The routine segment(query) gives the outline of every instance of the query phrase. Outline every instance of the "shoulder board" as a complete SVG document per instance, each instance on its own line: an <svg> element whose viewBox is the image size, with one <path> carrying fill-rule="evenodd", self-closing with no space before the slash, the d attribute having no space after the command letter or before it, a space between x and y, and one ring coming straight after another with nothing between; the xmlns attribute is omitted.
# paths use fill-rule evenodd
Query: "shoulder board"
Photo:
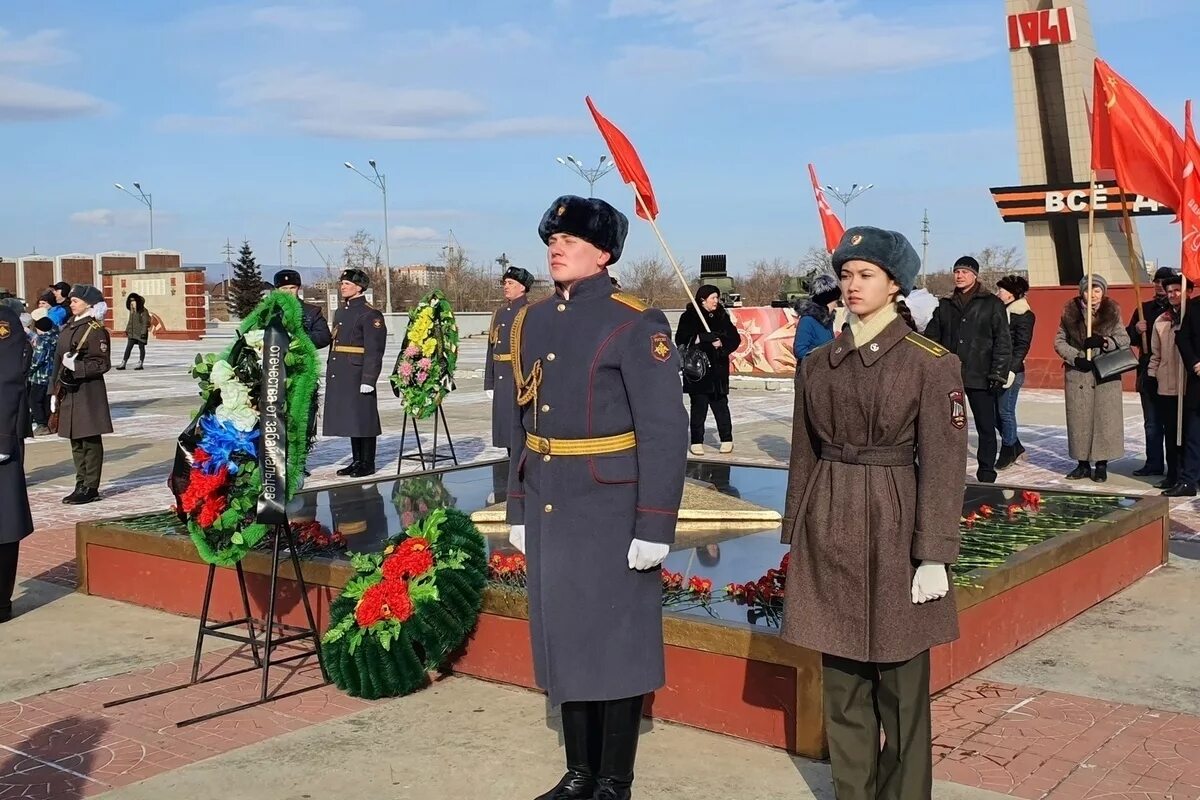
<svg viewBox="0 0 1200 800"><path fill-rule="evenodd" d="M94 319L89 322L90 327L96 330L100 330L104 328L104 324Z"/></svg>
<svg viewBox="0 0 1200 800"><path fill-rule="evenodd" d="M613 300L626 306L640 313L647 310L648 306L638 298L630 294L622 292L615 292L610 296Z"/></svg>
<svg viewBox="0 0 1200 800"><path fill-rule="evenodd" d="M949 350L934 341L912 331L904 339L929 353L935 357L940 358L950 353Z"/></svg>

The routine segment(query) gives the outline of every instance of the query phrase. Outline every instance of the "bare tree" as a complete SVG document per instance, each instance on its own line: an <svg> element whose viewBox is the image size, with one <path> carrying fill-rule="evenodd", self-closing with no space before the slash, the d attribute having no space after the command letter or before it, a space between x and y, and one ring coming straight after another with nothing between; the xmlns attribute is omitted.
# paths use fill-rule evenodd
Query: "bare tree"
<svg viewBox="0 0 1200 800"><path fill-rule="evenodd" d="M990 245L976 252L974 256L979 263L982 272L988 272L995 271L1010 274L1021 269L1022 265L1017 246Z"/></svg>
<svg viewBox="0 0 1200 800"><path fill-rule="evenodd" d="M788 278L793 275L794 269L782 259L776 258L770 261L760 259L751 263L748 274L735 279L737 288L742 297L744 306L767 306L780 295Z"/></svg>
<svg viewBox="0 0 1200 800"><path fill-rule="evenodd" d="M687 300L683 287L671 266L658 257L642 257L621 265L616 271L624 291L636 296L652 307L667 308L683 307Z"/></svg>
<svg viewBox="0 0 1200 800"><path fill-rule="evenodd" d="M823 247L813 245L798 260L797 269L798 273L808 279L820 273L833 274L831 254Z"/></svg>

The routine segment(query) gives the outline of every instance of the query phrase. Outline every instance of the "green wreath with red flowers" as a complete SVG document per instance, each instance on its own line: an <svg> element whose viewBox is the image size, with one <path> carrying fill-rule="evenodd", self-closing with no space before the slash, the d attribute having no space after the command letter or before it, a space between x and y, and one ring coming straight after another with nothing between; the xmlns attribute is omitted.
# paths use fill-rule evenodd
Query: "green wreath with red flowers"
<svg viewBox="0 0 1200 800"><path fill-rule="evenodd" d="M403 696L426 686L430 671L438 669L464 641L477 622L487 577L486 542L467 515L456 509L439 508L389 541L381 553L351 555L351 563L356 573L330 608L330 626L322 638L323 659L332 682L349 695L369 699Z"/></svg>

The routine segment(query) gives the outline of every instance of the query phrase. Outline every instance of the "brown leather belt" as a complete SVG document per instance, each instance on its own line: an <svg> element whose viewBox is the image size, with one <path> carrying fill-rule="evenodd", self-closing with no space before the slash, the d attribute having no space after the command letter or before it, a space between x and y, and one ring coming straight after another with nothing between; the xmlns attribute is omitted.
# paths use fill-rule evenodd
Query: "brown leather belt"
<svg viewBox="0 0 1200 800"><path fill-rule="evenodd" d="M913 465L915 458L914 447L910 445L890 446L859 446L847 444L837 445L821 441L820 448L820 458L824 460L855 465L895 467Z"/></svg>
<svg viewBox="0 0 1200 800"><path fill-rule="evenodd" d="M333 350L335 352L351 354L365 354L365 348L358 346L334 345Z"/></svg>

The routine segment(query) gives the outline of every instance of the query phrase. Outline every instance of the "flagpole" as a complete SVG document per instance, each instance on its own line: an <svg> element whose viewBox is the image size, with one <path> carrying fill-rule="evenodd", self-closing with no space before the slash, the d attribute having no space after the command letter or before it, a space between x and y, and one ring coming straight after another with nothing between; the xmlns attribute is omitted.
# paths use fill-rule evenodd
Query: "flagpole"
<svg viewBox="0 0 1200 800"><path fill-rule="evenodd" d="M630 184L638 204L655 233L675 272L689 297L689 301L695 310L706 332L711 333L711 329L689 285L669 247L635 184Z"/></svg>
<svg viewBox="0 0 1200 800"><path fill-rule="evenodd" d="M1179 360L1179 388L1177 398L1177 447L1183 446L1183 420L1184 398L1186 393L1187 377L1187 369L1183 363L1182 356ZM1187 308L1188 290L1188 281L1181 268L1181 287L1182 293L1181 302L1180 325L1181 332ZM1178 345L1175 350L1178 354Z"/></svg>
<svg viewBox="0 0 1200 800"><path fill-rule="evenodd" d="M1123 189L1118 182L1117 188L1121 203L1122 217L1128 253L1128 269L1135 290L1136 300L1136 312L1135 320L1145 321L1142 312L1142 287L1139 274L1141 270L1136 264L1136 254L1133 240L1131 218ZM1141 348L1143 353L1149 352L1149 331L1141 331Z"/></svg>
<svg viewBox="0 0 1200 800"><path fill-rule="evenodd" d="M1087 286L1085 299L1086 317L1086 332L1087 338L1091 339L1093 328L1093 319L1091 293L1093 286L1093 255L1095 228L1095 204L1096 194L1095 190L1096 176L1096 169L1090 171L1089 196L1088 231L1088 240L1086 262ZM1085 347L1085 356L1089 361L1092 357L1091 349Z"/></svg>

